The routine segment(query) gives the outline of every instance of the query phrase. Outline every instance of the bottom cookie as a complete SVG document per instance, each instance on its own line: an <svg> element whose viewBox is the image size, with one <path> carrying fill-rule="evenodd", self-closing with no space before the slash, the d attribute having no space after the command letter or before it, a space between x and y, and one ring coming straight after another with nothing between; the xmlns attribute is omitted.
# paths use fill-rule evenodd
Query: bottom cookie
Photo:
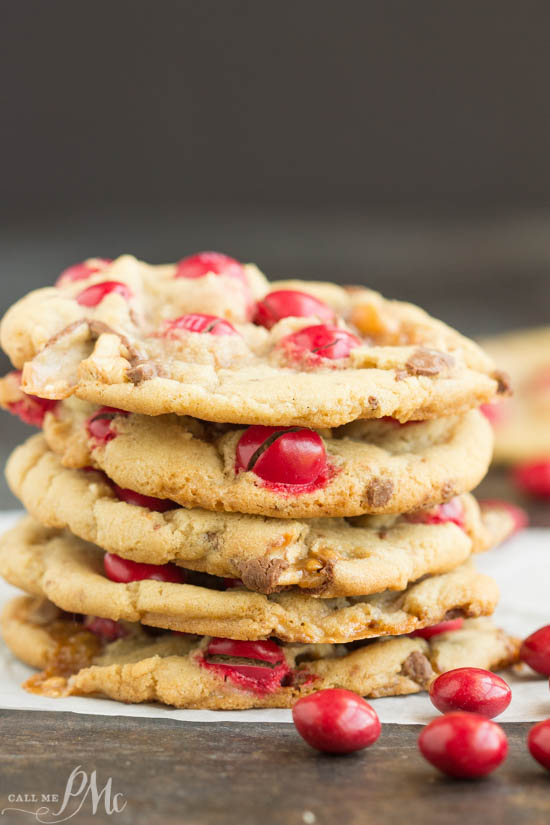
<svg viewBox="0 0 550 825"><path fill-rule="evenodd" d="M517 660L519 642L494 626L489 619L465 620L461 629L425 638L403 636L350 645L286 645L271 641L247 642L150 630L138 624L95 622L63 612L45 599L23 596L10 601L3 611L1 623L4 640L15 655L26 663L43 671L27 681L26 690L50 696L99 694L126 703L157 702L181 708L230 709L291 707L299 698L320 689L336 687L346 688L366 697L377 697L415 693L427 688L436 675L457 667L472 666L489 669L504 668ZM118 636L113 642L105 638Z"/></svg>

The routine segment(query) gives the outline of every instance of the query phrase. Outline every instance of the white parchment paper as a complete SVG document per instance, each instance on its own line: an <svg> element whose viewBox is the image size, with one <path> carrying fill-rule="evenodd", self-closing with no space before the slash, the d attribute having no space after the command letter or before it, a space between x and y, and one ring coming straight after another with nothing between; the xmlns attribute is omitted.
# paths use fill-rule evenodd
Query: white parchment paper
<svg viewBox="0 0 550 825"><path fill-rule="evenodd" d="M541 626L550 623L550 529L529 529L498 548L477 558L477 567L497 579L501 589L501 601L494 619L499 625L514 634L524 636ZM51 699L29 694L19 686L33 672L14 658L0 641L0 659L2 674L0 681L0 708L13 709L58 711L104 715L167 718L184 721L207 722L231 721L246 722L291 722L290 710L209 711L171 709L160 705L126 705L104 699L73 697L62 699ZM550 694L547 679L527 675L521 677L509 672L505 676L513 689L513 700L506 712L499 717L499 722L536 721L550 716ZM371 702L383 723L424 724L434 716L434 710L425 693L411 696L378 699ZM0 532L11 526L21 514L15 513L0 513ZM0 579L0 606L18 592Z"/></svg>

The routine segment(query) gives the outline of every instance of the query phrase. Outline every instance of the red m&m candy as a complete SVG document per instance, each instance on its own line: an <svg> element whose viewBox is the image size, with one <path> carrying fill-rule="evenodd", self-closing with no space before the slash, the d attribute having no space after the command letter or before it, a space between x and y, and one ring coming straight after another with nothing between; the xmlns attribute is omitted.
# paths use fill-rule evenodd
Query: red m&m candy
<svg viewBox="0 0 550 825"><path fill-rule="evenodd" d="M255 322L270 330L279 320L288 317L316 317L324 321L334 321L334 311L325 304L313 296L303 292L294 290L278 290L270 293L257 303L256 310Z"/></svg>
<svg viewBox="0 0 550 825"><path fill-rule="evenodd" d="M322 438L315 432L305 428L292 428L270 427L258 425L249 427L242 435L237 445L236 454L236 471L252 471L261 478L269 482L293 485L302 485L315 482L326 467L326 454Z"/></svg>
<svg viewBox="0 0 550 825"><path fill-rule="evenodd" d="M428 640L437 635L449 632L460 630L463 626L464 618L457 618L455 619L441 622L437 624L416 630L410 633L410 637L419 637Z"/></svg>
<svg viewBox="0 0 550 825"><path fill-rule="evenodd" d="M37 396L26 394L21 391L21 396L18 400L7 403L7 408L11 414L18 416L24 422L32 426L40 428L42 427L46 413L51 412L56 408L58 402L54 400L41 398ZM21 380L21 371L13 371L6 376L5 380L13 381L18 387Z"/></svg>
<svg viewBox="0 0 550 825"><path fill-rule="evenodd" d="M514 471L513 476L517 485L525 492L536 497L546 499L550 499L550 457L525 463L517 467Z"/></svg>
<svg viewBox="0 0 550 825"><path fill-rule="evenodd" d="M465 517L463 504L458 496L449 501L429 510L413 513L407 516L407 520L413 523L436 524L442 524L451 522L463 529L465 525Z"/></svg>
<svg viewBox="0 0 550 825"><path fill-rule="evenodd" d="M305 361L311 363L322 363L322 360L336 360L348 357L353 349L361 345L360 339L346 330L338 327L323 325L316 325L304 328L281 339L278 344L278 348L284 350L288 358L295 361Z"/></svg>
<svg viewBox="0 0 550 825"><path fill-rule="evenodd" d="M534 759L546 769L550 771L550 719L546 719L533 726L530 730L528 734L527 742L529 750Z"/></svg>
<svg viewBox="0 0 550 825"><path fill-rule="evenodd" d="M523 642L520 649L520 659L541 675L550 676L550 624L539 629L526 638Z"/></svg>
<svg viewBox="0 0 550 825"><path fill-rule="evenodd" d="M235 278L247 284L244 268L240 262L222 253L208 251L206 252L200 252L180 260L177 266L175 277L180 278L197 279L205 276L210 273L221 276L227 276Z"/></svg>
<svg viewBox="0 0 550 825"><path fill-rule="evenodd" d="M127 583L135 581L151 579L164 582L185 583L185 575L183 570L174 564L157 565L153 564L140 563L132 561L111 553L106 553L104 557L104 569L107 577L113 581L121 583Z"/></svg>
<svg viewBox="0 0 550 825"><path fill-rule="evenodd" d="M142 494L132 490L120 487L112 482L112 487L121 501L148 509L157 512L165 512L179 508L178 504L168 499L162 499Z"/></svg>
<svg viewBox="0 0 550 825"><path fill-rule="evenodd" d="M282 648L273 641L242 641L223 638L212 638L209 643L204 656L200 661L201 665L216 672L225 679L229 679L244 688L260 695L276 691L284 680L290 673L290 668L286 661Z"/></svg>
<svg viewBox="0 0 550 825"><path fill-rule="evenodd" d="M94 258L73 265L67 268L61 273L56 282L56 287L62 287L74 282L87 279L92 275L102 271L112 262L112 259L102 258Z"/></svg>
<svg viewBox="0 0 550 825"><path fill-rule="evenodd" d="M128 635L126 628L119 622L110 619L92 616L86 616L84 619L84 627L91 632L108 642L111 642Z"/></svg>
<svg viewBox="0 0 550 825"><path fill-rule="evenodd" d="M443 713L459 710L477 713L487 717L492 718L502 713L510 703L512 695L510 687L501 677L487 670L471 667L464 667L448 671L437 677L430 687L430 698L435 707Z"/></svg>
<svg viewBox="0 0 550 825"><path fill-rule="evenodd" d="M163 329L163 334L172 338L177 331L183 331L195 333L204 333L216 336L231 335L240 335L230 322L216 316L204 314L195 313L182 316L166 322Z"/></svg>
<svg viewBox="0 0 550 825"><path fill-rule="evenodd" d="M129 300L132 296L131 291L127 285L121 282L113 281L104 281L90 286L81 292L76 296L76 300L80 305L88 307L96 307L108 294L120 294L124 299Z"/></svg>
<svg viewBox="0 0 550 825"><path fill-rule="evenodd" d="M106 406L103 406L92 416L88 420L86 424L86 429L89 436L95 441L96 445L104 445L117 436L112 427L112 422L116 416L128 416L127 412L119 409Z"/></svg>
<svg viewBox="0 0 550 825"><path fill-rule="evenodd" d="M348 690L342 689L325 689L312 694L301 699L294 705L292 713L295 726L307 743L318 750L330 753L350 753L370 746L379 738L381 726L378 716L372 707L360 696Z"/></svg>
<svg viewBox="0 0 550 825"><path fill-rule="evenodd" d="M423 756L438 769L449 776L457 778L470 779L482 777L496 769L506 758L508 750L508 742L504 731L494 722L481 715L457 711L437 718L427 725L420 734L418 741L419 748Z"/></svg>

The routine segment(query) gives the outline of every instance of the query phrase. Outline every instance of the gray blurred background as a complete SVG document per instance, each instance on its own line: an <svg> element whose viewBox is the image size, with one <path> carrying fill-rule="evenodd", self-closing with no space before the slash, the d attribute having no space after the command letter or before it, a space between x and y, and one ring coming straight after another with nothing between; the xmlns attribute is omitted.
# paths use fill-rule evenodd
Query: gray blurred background
<svg viewBox="0 0 550 825"><path fill-rule="evenodd" d="M544 0L462 2L435 0L247 0L7 0L1 10L0 82L1 86L0 310L28 290L52 282L62 268L82 258L131 252L152 262L171 261L201 249L216 249L256 263L273 277L297 276L366 283L391 295L415 301L471 335L549 321L550 293L550 48L550 4ZM1 423L0 460L30 430L4 414ZM4 486L0 487L0 508L16 505Z"/></svg>

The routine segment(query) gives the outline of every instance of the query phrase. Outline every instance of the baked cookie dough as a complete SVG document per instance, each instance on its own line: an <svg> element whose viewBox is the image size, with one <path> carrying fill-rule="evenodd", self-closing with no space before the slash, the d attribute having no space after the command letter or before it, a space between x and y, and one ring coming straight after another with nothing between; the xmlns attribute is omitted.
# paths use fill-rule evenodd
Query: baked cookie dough
<svg viewBox="0 0 550 825"><path fill-rule="evenodd" d="M533 460L550 458L550 326L506 334L485 340L484 345L497 364L510 373L514 388L514 396L494 403L485 408L494 426L495 438L495 461L513 464Z"/></svg>
<svg viewBox="0 0 550 825"><path fill-rule="evenodd" d="M487 619L467 620L462 629L434 636L429 641L419 638L400 637L374 641L356 649L329 645L292 646L261 643L233 643L229 640L189 637L167 633L151 637L139 625L127 626L127 636L102 646L95 636L49 602L39 598L19 597L8 603L3 612L1 623L4 640L13 653L24 662L44 671L26 682L27 689L47 696L100 695L126 703L159 702L181 708L222 709L290 707L301 697L320 689L335 687L350 689L366 697L412 694L426 689L438 674L454 668L468 666L490 669L504 668L517 660L519 642L497 628ZM253 668L243 668L243 662L252 664Z"/></svg>
<svg viewBox="0 0 550 825"><path fill-rule="evenodd" d="M477 345L411 304L386 300L372 290L301 281L269 284L254 266L243 267L239 277L208 273L201 277L178 277L178 266L151 266L124 255L85 278L30 293L7 312L1 324L0 343L16 367L23 370L23 390L43 398L60 399L74 394L85 400L148 415L174 413L219 422L317 427L335 427L360 418L394 417L402 421L460 414L509 391L506 379ZM272 291L297 290L321 301L320 307L301 317L283 317L270 328L250 321L258 316L257 301ZM196 320L196 313L210 315L211 321Z"/></svg>
<svg viewBox="0 0 550 825"><path fill-rule="evenodd" d="M121 500L103 473L63 468L59 457L50 450L40 434L14 450L6 469L9 486L33 517L48 527L66 528L79 537L132 561L159 564L175 562L188 568L221 577L241 579L249 589L268 594L292 585L325 597L366 595L388 589L404 590L409 583L425 575L447 572L465 561L472 552L480 552L499 543L514 531L514 523L506 509L482 508L469 493L452 500L451 507L409 515L365 516L349 520L339 519L293 520L180 508L159 512Z"/></svg>
<svg viewBox="0 0 550 825"><path fill-rule="evenodd" d="M0 539L0 574L11 584L29 593L47 598L64 611L127 621L189 633L252 640L274 636L287 642L318 643L340 643L376 636L405 634L457 616L475 617L493 613L498 600L498 588L492 579L479 573L467 562L449 573L425 577L411 584L403 591L385 591L378 594L348 598L320 599L293 589L265 596L240 587L218 590L223 582L213 581L211 587L148 579L123 583L110 580L103 570L104 552L66 532L47 529L28 517Z"/></svg>
<svg viewBox="0 0 550 825"><path fill-rule="evenodd" d="M311 441L319 452L320 474L312 483L298 484L274 482L259 476L258 463L286 439L297 436L295 431L278 437L250 470L238 466L240 445L257 429L225 428L176 415L153 417L106 410L77 402L64 403L44 417L44 434L50 448L61 455L65 466L101 468L118 486L161 499L169 499L188 507L201 507L214 511L249 513L284 518L348 517L358 515L400 513L433 506L474 488L483 478L491 461L493 438L490 423L477 409L462 415L403 425L393 421L358 421L336 430L317 433L308 429L297 434L304 440L294 448L299 458L284 457L283 470L304 455L308 461ZM99 424L103 436L98 438L92 433Z"/></svg>

